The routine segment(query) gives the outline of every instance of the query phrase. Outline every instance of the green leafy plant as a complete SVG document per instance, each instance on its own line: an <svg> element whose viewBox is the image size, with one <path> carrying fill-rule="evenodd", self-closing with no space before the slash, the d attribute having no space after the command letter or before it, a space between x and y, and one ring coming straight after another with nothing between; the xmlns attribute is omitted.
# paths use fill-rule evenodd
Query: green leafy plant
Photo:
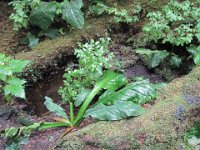
<svg viewBox="0 0 200 150"><path fill-rule="evenodd" d="M28 121L25 126L20 127L16 128L9 128L4 130L0 132L1 137L6 138L8 142L8 147L18 147L25 142L30 135L34 131L38 131L56 127L70 127L67 129L72 129L80 124L84 118L92 117L101 120L109 120L107 121L115 120L119 120L124 119L129 117L138 116L144 113L144 109L138 104L143 104L156 97L156 92L154 86L147 80L141 80L127 85L127 81L126 77L122 74L117 73L109 71L106 71L103 77L98 81L90 92L87 93L85 97L76 107L79 107L77 114L74 112L75 102L69 102L70 108L69 117L63 108L53 102L53 100L48 97L45 97L46 101L44 103L49 110L59 116L61 118L55 118L56 122L44 122L36 123ZM100 94L101 95L98 99L96 103L95 102L96 98L94 98ZM89 109L91 102L95 103Z"/></svg>
<svg viewBox="0 0 200 150"><path fill-rule="evenodd" d="M136 52L138 54L146 56L145 58L148 68L151 69L156 67L160 65L163 61L167 59L170 60L170 65L174 67L179 67L182 61L181 58L180 58L176 55L174 53L170 53L165 50L161 51L157 50L141 49L137 49Z"/></svg>
<svg viewBox="0 0 200 150"><path fill-rule="evenodd" d="M129 12L125 9L118 10L120 9L118 9L116 3L114 7L108 7L106 11L109 14L113 14L114 16L114 21L117 23L123 22L126 23L135 23L139 21L139 13L141 12L142 8L140 5L136 5L132 11L130 12Z"/></svg>
<svg viewBox="0 0 200 150"><path fill-rule="evenodd" d="M22 0L24 1L18 0L14 0L8 4L13 7L14 11L15 12L11 14L9 18L13 21L13 29L17 31L22 28L27 28L28 26L30 10L36 8L37 8L40 3L40 0Z"/></svg>
<svg viewBox="0 0 200 150"><path fill-rule="evenodd" d="M12 101L12 97L14 96L26 99L25 94L24 87L25 81L21 79L19 79L16 75L22 72L25 67L30 63L30 61L24 60L15 60L10 57L5 56L5 54L0 54L0 81L1 79L0 87L2 92L3 90L4 94L4 95L7 101L10 102Z"/></svg>
<svg viewBox="0 0 200 150"><path fill-rule="evenodd" d="M7 142L6 147L7 145L6 150L16 150L20 149L21 145L26 144L28 141L30 134L35 131L39 131L54 127L54 126L59 127L57 126L62 126L65 124L58 122L60 123L52 122L54 123L48 122L43 122L37 123L30 121L28 121L29 123L25 125L27 126L18 127L14 127L8 128L0 132L0 135L2 138L6 138Z"/></svg>
<svg viewBox="0 0 200 150"><path fill-rule="evenodd" d="M195 64L200 64L200 46L190 45L191 46L187 48L187 50L193 57Z"/></svg>
<svg viewBox="0 0 200 150"><path fill-rule="evenodd" d="M90 5L89 8L92 13L98 15L100 15L104 12L109 8L103 0L93 0Z"/></svg>
<svg viewBox="0 0 200 150"><path fill-rule="evenodd" d="M109 52L108 48L110 39L108 38L103 38L98 41L90 40L90 42L85 44L79 44L79 48L75 49L75 54L78 58L79 59L79 63L78 68L74 69L73 68L69 68L67 69L65 74L64 75L65 80L64 81L64 85L61 89L60 87L59 93L62 97L63 102L71 101L75 100L77 95L83 91L87 90L87 89L92 87L97 80L103 75L103 69L111 69L112 65L112 61L114 57L113 53Z"/></svg>
<svg viewBox="0 0 200 150"><path fill-rule="evenodd" d="M29 24L40 27L42 30L47 31L49 30L53 22L55 22L60 15L62 19L63 20L72 26L79 28L82 28L84 24L84 16L81 10L79 10L83 7L83 3L82 0L75 0L71 1L65 0L61 3L54 1L49 2L45 2L38 0L30 1L32 0L26 0L22 1L12 1L10 4L13 8L15 12L11 14L10 19L13 20L14 24L14 30L18 30L24 27L27 28Z"/></svg>
<svg viewBox="0 0 200 150"><path fill-rule="evenodd" d="M150 22L145 25L143 29L144 32L149 39L150 40L152 40L156 42L161 39L163 43L169 42L174 45L178 46L181 45L190 44L194 38L195 36L200 42L199 35L199 23L200 12L199 3L197 2L191 2L187 0L183 2L179 2L175 0L171 0L168 4L163 7L161 11L154 12L150 12L147 16L148 17Z"/></svg>
<svg viewBox="0 0 200 150"><path fill-rule="evenodd" d="M146 38L150 41L166 43L169 43L176 46L187 46L190 44L195 43L193 44L200 42L200 19L199 21L200 15L200 5L199 1L194 1L192 2L188 0L181 2L179 2L175 0L170 0L169 3L164 6L161 11L151 12L146 16L149 18L149 22L143 27L143 31L145 35ZM198 65L198 61L196 60L198 56L194 55L199 53L197 52L193 52L192 55L195 60L193 61ZM197 46L198 48L198 43Z"/></svg>
<svg viewBox="0 0 200 150"><path fill-rule="evenodd" d="M189 129L186 133L184 137L184 138L185 146L186 144L188 150L193 150L198 149L200 148L199 144L200 146L200 126L199 124L197 125L196 126Z"/></svg>
<svg viewBox="0 0 200 150"><path fill-rule="evenodd" d="M88 93L86 97L83 101L79 102L78 101L79 105L75 105L80 107L76 116L74 112L75 102L69 102L70 108L70 116L69 118L62 108L53 102L50 98L46 97L45 104L49 110L59 115L63 119L58 119L62 122L64 121L67 125L72 126L78 126L81 121L85 118L90 117L90 116L99 120L118 120L133 116L137 116L143 113L145 111L138 104L143 104L147 102L151 99L156 97L156 92L153 85L147 80L144 80L133 83L127 85L127 80L125 76L121 74L113 72L107 71L102 78L102 79L97 82L92 90ZM106 90L101 95L95 104L89 109L88 108L91 102L95 100L95 96L101 93L102 90Z"/></svg>
<svg viewBox="0 0 200 150"><path fill-rule="evenodd" d="M36 45L37 45L39 41L39 37L48 37L51 39L55 37L59 34L58 29L51 28L55 23L60 24L61 22L65 22L71 27L82 28L84 25L84 15L81 9L83 6L83 1L81 0L64 0L63 2L59 2L53 1L46 2L39 0L25 0L21 1L19 0L15 0L9 3L13 6L14 12L10 15L10 19L12 20L14 25L13 29L17 31L18 31L23 28L34 27L38 27L40 30L33 34L37 36L37 37L33 36L29 32L23 41L23 43L25 43L31 48Z"/></svg>
<svg viewBox="0 0 200 150"><path fill-rule="evenodd" d="M29 45L28 46L29 48L33 48L35 46L39 43L39 38L38 38L30 33L29 31L26 36L21 42L23 44Z"/></svg>

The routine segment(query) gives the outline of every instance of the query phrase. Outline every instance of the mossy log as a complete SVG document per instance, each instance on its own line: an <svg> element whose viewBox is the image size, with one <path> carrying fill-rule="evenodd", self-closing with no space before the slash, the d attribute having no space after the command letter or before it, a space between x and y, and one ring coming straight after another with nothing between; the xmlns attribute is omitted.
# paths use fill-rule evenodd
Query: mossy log
<svg viewBox="0 0 200 150"><path fill-rule="evenodd" d="M135 149L147 150L176 149L185 149L183 138L186 131L197 122L198 122L200 118L199 114L200 110L198 105L194 105L188 104L183 95L183 87L185 90L186 83L196 84L200 84L200 67L195 67L191 73L183 77L176 79L170 83L163 89L159 93L159 95L155 102L155 104L150 108L142 115L136 118L132 118L127 120L111 122L105 122L101 121L93 124L88 125L88 126L70 134L66 135L61 141L54 149L68 149L72 150L83 149ZM181 105L185 107L184 119L182 120L177 119L176 114L177 107Z"/></svg>

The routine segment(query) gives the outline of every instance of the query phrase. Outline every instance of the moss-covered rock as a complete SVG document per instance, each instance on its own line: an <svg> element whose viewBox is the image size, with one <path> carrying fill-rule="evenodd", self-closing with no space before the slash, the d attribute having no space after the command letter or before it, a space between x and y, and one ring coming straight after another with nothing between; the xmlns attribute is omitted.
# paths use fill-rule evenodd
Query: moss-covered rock
<svg viewBox="0 0 200 150"><path fill-rule="evenodd" d="M114 122L103 122L103 121L92 124L84 128L70 134L66 135L56 147L55 149L140 149L145 150L176 149L184 148L183 137L187 129L194 125L195 122L199 121L199 116L194 114L194 110L200 111L199 107L195 105L189 105L183 97L182 91L184 87L185 83L191 83L200 84L200 67L195 67L191 73L181 78L176 79L170 83L163 89L159 93L159 95L154 105L149 109L141 116L127 120L118 121ZM176 116L176 111L178 106L181 105L185 107L185 116L184 120L178 120Z"/></svg>

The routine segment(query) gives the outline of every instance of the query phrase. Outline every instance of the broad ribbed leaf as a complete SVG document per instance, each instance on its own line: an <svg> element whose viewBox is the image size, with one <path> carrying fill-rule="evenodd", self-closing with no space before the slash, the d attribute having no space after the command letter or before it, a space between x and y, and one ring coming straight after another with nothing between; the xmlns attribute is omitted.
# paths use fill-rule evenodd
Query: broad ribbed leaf
<svg viewBox="0 0 200 150"><path fill-rule="evenodd" d="M148 81L150 80L141 80L143 81L138 81L130 84L125 87L122 89L112 94L107 94L106 96L100 97L99 101L97 102L98 104L101 103L108 104L113 103L119 101L131 101L137 104L143 104L152 99L153 98L157 97L155 96L157 95L153 85Z"/></svg>
<svg viewBox="0 0 200 150"><path fill-rule="evenodd" d="M90 11L95 14L98 15L100 15L110 7L106 6L106 5L103 1L95 0L96 1L92 1L95 3L90 6Z"/></svg>
<svg viewBox="0 0 200 150"><path fill-rule="evenodd" d="M118 89L123 86L128 82L127 78L122 74L116 74L116 75L113 79L109 80L103 88L105 89L112 90L113 90L113 91Z"/></svg>
<svg viewBox="0 0 200 150"><path fill-rule="evenodd" d="M82 89L80 93L81 94L78 94L76 98L75 103L74 103L76 107L80 106L85 100L90 93L92 91L89 89Z"/></svg>
<svg viewBox="0 0 200 150"><path fill-rule="evenodd" d="M194 61L196 65L200 65L200 46L191 45L191 46L187 48L187 50L193 57Z"/></svg>
<svg viewBox="0 0 200 150"><path fill-rule="evenodd" d="M5 76L9 76L13 74L13 73L9 66L5 65L0 65L0 74Z"/></svg>
<svg viewBox="0 0 200 150"><path fill-rule="evenodd" d="M13 73L18 73L23 71L26 66L31 62L27 60L11 60L10 63L10 69L11 69Z"/></svg>
<svg viewBox="0 0 200 150"><path fill-rule="evenodd" d="M69 2L72 4L70 5L74 5L72 6L79 8L77 9L81 9L83 6L83 1L81 0L73 0Z"/></svg>
<svg viewBox="0 0 200 150"><path fill-rule="evenodd" d="M69 120L67 115L63 108L53 102L51 98L47 97L44 98L46 99L44 103L48 110L56 114L61 117L65 118L68 122L65 123L68 123L69 121Z"/></svg>
<svg viewBox="0 0 200 150"><path fill-rule="evenodd" d="M5 86L4 89L5 96L7 96L11 94L12 96L21 97L19 98L24 98L24 99L26 98L25 95L24 85L25 81L18 78L13 78L9 80Z"/></svg>
<svg viewBox="0 0 200 150"><path fill-rule="evenodd" d="M34 9L31 14L29 19L30 19L31 24L35 25L39 27L44 30L47 30L53 22L56 14L57 6L58 5L57 2L42 2L37 9Z"/></svg>
<svg viewBox="0 0 200 150"><path fill-rule="evenodd" d="M108 98L106 97L110 97L109 96L116 93L116 91L111 90L107 90L99 97L99 101L103 101L103 100ZM109 102L108 101L108 103L109 103Z"/></svg>
<svg viewBox="0 0 200 150"><path fill-rule="evenodd" d="M124 119L130 117L137 116L141 115L144 111L143 108L138 105L137 105L132 102L128 101L123 101L125 102L118 103L114 103L114 105L108 106L105 105L101 103L98 105L92 108L87 110L84 116L85 118L90 117L100 120L109 120L107 121L114 120L119 120Z"/></svg>
<svg viewBox="0 0 200 150"><path fill-rule="evenodd" d="M82 28L84 24L84 16L82 12L79 7L81 6L75 6L74 2L70 1L72 2L67 3L65 7L63 7L62 12L62 19L64 20L71 25L78 28Z"/></svg>
<svg viewBox="0 0 200 150"><path fill-rule="evenodd" d="M168 56L169 56L169 53L166 51L165 50L161 51L156 50L152 51L147 49L140 49L136 50L136 53L147 56L147 62L148 68L149 68L151 69L156 67L159 66L162 61Z"/></svg>

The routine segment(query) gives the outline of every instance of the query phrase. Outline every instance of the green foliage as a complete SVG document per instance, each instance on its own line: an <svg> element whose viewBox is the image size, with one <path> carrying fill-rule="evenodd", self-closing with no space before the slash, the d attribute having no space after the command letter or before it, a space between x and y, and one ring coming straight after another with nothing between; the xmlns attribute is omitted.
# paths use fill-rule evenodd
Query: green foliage
<svg viewBox="0 0 200 150"><path fill-rule="evenodd" d="M132 11L130 12L129 12L125 9L118 10L120 9L118 9L116 3L114 7L111 7L107 8L108 15L109 14L113 14L114 16L114 21L117 23L123 22L126 23L134 23L139 21L139 16L138 16L142 9L140 5L136 5Z"/></svg>
<svg viewBox="0 0 200 150"><path fill-rule="evenodd" d="M12 58L8 57L7 58L4 54L0 54L0 78L1 82L0 87L3 92L4 90L4 95L7 101L11 101L12 100L12 96L20 97L25 99L25 95L24 86L25 81L16 77L17 74L22 72L25 67L30 63L30 61L22 60L13 60Z"/></svg>
<svg viewBox="0 0 200 150"><path fill-rule="evenodd" d="M149 68L151 69L156 67L159 66L164 59L168 57L167 56L170 54L166 51L161 51L155 50L153 51L145 49L137 49L136 52L137 54L141 54L146 56L147 58L147 62L148 68Z"/></svg>
<svg viewBox="0 0 200 150"><path fill-rule="evenodd" d="M156 97L156 92L154 86L147 80L138 81L127 85L127 80L125 76L121 74L109 71L106 71L101 79L98 81L96 83L92 90L88 90L84 96L84 100L79 101L77 105L76 102L67 101L70 105L70 120L67 115L61 107L54 103L51 99L46 97L45 104L50 111L53 112L62 117L63 118L57 119L69 126L77 126L84 117L88 117L90 116L95 118L99 120L118 120L133 116L137 116L143 113L144 111L138 104L143 104L147 102L151 99ZM97 102L89 110L88 108L90 104L94 99L103 89L106 90L99 98ZM74 104L77 106L80 106L78 113L74 116Z"/></svg>
<svg viewBox="0 0 200 150"><path fill-rule="evenodd" d="M187 0L183 2L179 2L175 0L171 0L168 4L163 7L161 11L151 12L146 16L148 17L150 22L145 25L143 29L144 32L149 40L152 40L156 42L161 39L163 43L169 42L174 45L178 46L181 45L190 44L194 38L195 36L200 42L199 34L200 34L199 30L199 26L200 20L199 21L200 13L200 8L198 3L196 2L191 2Z"/></svg>
<svg viewBox="0 0 200 150"><path fill-rule="evenodd" d="M54 21L57 9L57 3L55 2L41 2L39 6L35 9L33 9L30 15L29 19L31 24L39 27L43 30L47 30L51 25L53 22Z"/></svg>
<svg viewBox="0 0 200 150"><path fill-rule="evenodd" d="M154 68L158 66L162 63L164 62L164 60L168 59L170 61L170 65L173 67L179 67L182 61L182 59L175 54L174 53L170 53L165 50L161 51L157 50L150 51L152 50L146 49L137 49L136 52L138 54L146 56L145 58L148 68L150 69Z"/></svg>
<svg viewBox="0 0 200 150"><path fill-rule="evenodd" d="M184 137L184 141L186 145L188 150L192 150L199 149L200 139L200 126L199 124L194 127L189 129L186 133Z"/></svg>
<svg viewBox="0 0 200 150"><path fill-rule="evenodd" d="M22 40L22 44L25 44L29 46L29 48L33 48L35 46L39 43L39 38L36 37L29 32L28 32L25 38Z"/></svg>
<svg viewBox="0 0 200 150"><path fill-rule="evenodd" d="M62 19L64 20L71 25L78 28L82 28L84 24L84 15L80 9L83 7L83 3L82 0L73 0L75 1L71 1L67 3L68 4L61 6L63 7L62 12Z"/></svg>
<svg viewBox="0 0 200 150"><path fill-rule="evenodd" d="M75 0L71 1L65 0L64 1L60 3L55 1L48 2L44 2L39 0L32 0L34 1L29 0L25 0L23 1L14 1L9 4L12 5L12 6L15 12L11 14L10 19L13 20L14 24L14 30L18 30L22 28L27 28L30 22L33 26L37 26L41 28L42 30L47 31L51 26L53 22L62 18L63 20L72 26L79 28L82 28L84 24L84 15L81 10L83 6L83 4L82 0Z"/></svg>
<svg viewBox="0 0 200 150"><path fill-rule="evenodd" d="M21 145L26 144L31 133L35 131L47 129L54 127L65 126L65 124L64 123L48 122L42 122L36 123L32 122L30 125L26 126L18 127L14 127L8 128L4 130L0 131L0 137L8 139L7 140L6 150L19 150L21 146Z"/></svg>
<svg viewBox="0 0 200 150"><path fill-rule="evenodd" d="M91 7L89 7L91 12L97 15L100 15L108 9L108 7L105 3L104 1L100 0L93 0L90 6Z"/></svg>
<svg viewBox="0 0 200 150"><path fill-rule="evenodd" d="M200 4L197 0L192 2L188 0L181 2L179 2L175 0L170 0L169 3L164 6L161 11L151 12L146 16L149 18L149 22L143 27L143 31L147 40L157 42L162 40L162 43L169 43L176 46L186 46L190 44L200 42ZM187 49L191 54L193 57L195 64L199 64L199 57L198 48L194 49L194 46L191 46L191 47ZM180 64L182 59L176 57L172 57L170 61L170 63L175 65L177 68Z"/></svg>
<svg viewBox="0 0 200 150"><path fill-rule="evenodd" d="M9 18L13 21L14 25L13 29L17 31L22 28L27 28L28 26L28 22L29 18L30 8L32 9L37 8L38 4L39 6L40 0L22 0L24 1L19 0L15 0L9 3L9 6L10 4L13 8L15 12L11 14Z"/></svg>
<svg viewBox="0 0 200 150"><path fill-rule="evenodd" d="M71 101L75 100L77 95L83 90L91 87L103 74L103 69L109 69L112 67L111 62L114 56L113 53L109 53L108 47L110 39L108 38L103 38L99 40L101 41L96 41L92 40L88 43L84 44L79 44L79 48L75 50L75 55L78 57L79 61L79 65L77 69L68 68L65 73L64 76L65 80L64 81L64 85L61 89L60 87L59 93L62 97L63 102Z"/></svg>
<svg viewBox="0 0 200 150"><path fill-rule="evenodd" d="M200 46L190 45L191 46L187 48L187 50L192 56L194 60L195 64L200 65Z"/></svg>
<svg viewBox="0 0 200 150"><path fill-rule="evenodd" d="M17 128L14 127L8 128L1 132L0 135L2 138L6 138L7 140L7 145L6 150L16 150L20 149L20 145L25 144L28 142L28 139L31 133L35 130L39 128L40 124L41 123L36 123L34 124L33 124L27 127L25 126Z"/></svg>
<svg viewBox="0 0 200 150"><path fill-rule="evenodd" d="M77 105L80 106L78 113L74 116L74 105L76 102L67 101L70 105L70 118L63 108L53 102L53 100L45 96L46 101L44 103L49 110L62 118L56 118L56 122L51 122L33 123L30 125L17 128L9 128L1 132L1 137L7 138L9 145L7 145L12 147L13 143L18 146L22 143L24 139L29 137L30 133L36 130L43 130L55 127L60 127L60 126L72 128L78 126L83 119L88 117L92 117L101 120L119 120L124 119L129 117L138 116L144 113L144 109L140 106L134 103L135 102L142 104L148 101L156 95L155 91L154 86L150 84L147 80L141 81L136 82L126 86L127 81L126 77L122 74L117 73L109 71L106 71L103 76L94 86L92 90L86 92L84 100L81 100L82 106L81 104ZM96 96L101 93L101 90L113 91L114 92L109 94L114 95L110 97L115 97L114 103L108 105L105 103L110 103L109 100L111 99L104 97L104 104L101 100L101 98L89 109L88 109L91 102L94 101ZM125 100L122 95L119 99L119 93L125 96ZM141 101L137 99L142 98ZM125 92L121 91L127 91Z"/></svg>
<svg viewBox="0 0 200 150"><path fill-rule="evenodd" d="M141 115L144 111L139 105L134 104L134 103L129 101L125 101L125 102L114 103L114 105L108 106L105 105L101 103L98 105L92 108L87 110L84 116L85 118L92 116L90 117L95 118L99 120L119 120L130 117L137 116Z"/></svg>
<svg viewBox="0 0 200 150"><path fill-rule="evenodd" d="M170 63L171 66L175 67L179 67L182 62L182 59L176 55L172 55L174 56L171 56Z"/></svg>
<svg viewBox="0 0 200 150"><path fill-rule="evenodd" d="M150 80L143 80L135 82L129 84L125 87L122 89L117 91L113 90L110 89L105 92L102 95L97 103L101 103L106 104L108 105L113 104L118 101L131 101L135 103L136 104L143 104L150 100L151 99L155 98L157 96L155 90L153 86L149 81Z"/></svg>
<svg viewBox="0 0 200 150"><path fill-rule="evenodd" d="M47 109L61 117L65 119L67 121L65 123L70 125L70 122L67 115L63 109L58 105L54 103L53 102L49 97L45 97L46 100L45 103L44 103L47 108Z"/></svg>

